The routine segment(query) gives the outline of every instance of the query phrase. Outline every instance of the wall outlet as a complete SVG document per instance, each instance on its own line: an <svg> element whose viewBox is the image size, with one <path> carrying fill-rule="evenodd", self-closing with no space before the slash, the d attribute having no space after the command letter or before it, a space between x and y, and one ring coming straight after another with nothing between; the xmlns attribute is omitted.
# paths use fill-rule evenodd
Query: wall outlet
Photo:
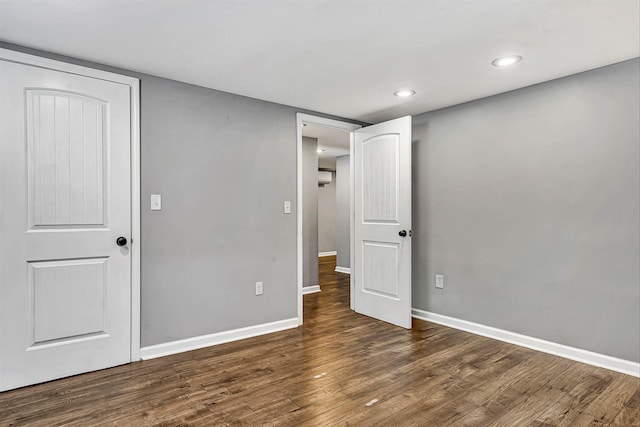
<svg viewBox="0 0 640 427"><path fill-rule="evenodd" d="M263 282L261 281L259 281L255 283L255 294L258 295L262 295L263 293Z"/></svg>
<svg viewBox="0 0 640 427"><path fill-rule="evenodd" d="M444 276L442 275L436 275L436 280L435 287L439 289L443 289L444 287Z"/></svg>

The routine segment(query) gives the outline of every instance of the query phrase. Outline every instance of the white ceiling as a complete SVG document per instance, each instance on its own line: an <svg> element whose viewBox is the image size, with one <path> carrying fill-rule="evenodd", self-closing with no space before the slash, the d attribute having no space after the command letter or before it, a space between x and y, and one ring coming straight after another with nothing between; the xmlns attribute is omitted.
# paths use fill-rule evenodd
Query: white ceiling
<svg viewBox="0 0 640 427"><path fill-rule="evenodd" d="M495 94L640 56L640 2L636 0L499 0L351 1L309 0L303 1L159 0L0 0L0 40L270 101L370 122L423 112ZM507 54L521 54L525 60L511 68L501 70L491 66L491 59ZM418 93L410 99L395 99L392 92L407 86Z"/></svg>
<svg viewBox="0 0 640 427"><path fill-rule="evenodd" d="M334 128L312 124L308 124L302 128L302 135L318 139L318 147L323 150L325 150L317 154L319 159L328 158L333 158L350 154L350 132Z"/></svg>

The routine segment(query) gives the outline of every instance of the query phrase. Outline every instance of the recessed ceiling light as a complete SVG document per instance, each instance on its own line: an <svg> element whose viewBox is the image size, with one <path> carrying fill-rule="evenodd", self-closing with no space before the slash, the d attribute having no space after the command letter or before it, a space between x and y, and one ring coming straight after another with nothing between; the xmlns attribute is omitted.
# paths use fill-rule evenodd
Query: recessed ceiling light
<svg viewBox="0 0 640 427"><path fill-rule="evenodd" d="M516 55L509 55L511 56L506 56L497 58L492 61L492 65L496 66L497 67L506 67L515 64L519 62L523 59L522 56Z"/></svg>
<svg viewBox="0 0 640 427"><path fill-rule="evenodd" d="M397 97L409 97L415 95L416 92L414 90L408 89L402 89L394 92L394 95Z"/></svg>
<svg viewBox="0 0 640 427"><path fill-rule="evenodd" d="M317 151L317 153L321 153L325 151L324 149L318 148Z"/></svg>

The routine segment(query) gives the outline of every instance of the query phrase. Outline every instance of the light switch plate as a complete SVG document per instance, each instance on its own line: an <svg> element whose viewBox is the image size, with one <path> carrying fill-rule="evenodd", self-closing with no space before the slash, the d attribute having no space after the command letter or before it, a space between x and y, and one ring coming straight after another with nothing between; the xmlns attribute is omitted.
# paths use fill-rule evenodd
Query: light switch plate
<svg viewBox="0 0 640 427"><path fill-rule="evenodd" d="M286 214L290 214L291 212L291 201L284 201L284 213Z"/></svg>
<svg viewBox="0 0 640 427"><path fill-rule="evenodd" d="M157 194L152 194L151 197L151 210L161 210L161 195Z"/></svg>

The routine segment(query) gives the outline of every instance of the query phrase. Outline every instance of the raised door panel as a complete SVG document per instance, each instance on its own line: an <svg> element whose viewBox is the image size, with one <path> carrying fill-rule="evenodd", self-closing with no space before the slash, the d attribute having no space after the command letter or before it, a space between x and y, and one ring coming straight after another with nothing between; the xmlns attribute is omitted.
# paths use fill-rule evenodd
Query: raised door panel
<svg viewBox="0 0 640 427"><path fill-rule="evenodd" d="M362 283L364 291L386 298L398 299L398 271L399 244L393 243L385 243L369 241L363 241L362 254L363 271Z"/></svg>
<svg viewBox="0 0 640 427"><path fill-rule="evenodd" d="M31 295L32 342L29 349L37 348L43 345L62 343L69 340L80 340L106 333L105 321L106 311L107 258L66 260L38 262L29 262Z"/></svg>
<svg viewBox="0 0 640 427"><path fill-rule="evenodd" d="M362 222L366 224L376 224L381 223L398 224L398 182L399 158L398 154L399 146L399 134L386 134L384 135L377 135L362 142Z"/></svg>
<svg viewBox="0 0 640 427"><path fill-rule="evenodd" d="M49 228L53 226L105 226L106 198L105 184L109 168L107 152L108 103L90 97L57 91L27 90L27 120L29 215L29 228Z"/></svg>

